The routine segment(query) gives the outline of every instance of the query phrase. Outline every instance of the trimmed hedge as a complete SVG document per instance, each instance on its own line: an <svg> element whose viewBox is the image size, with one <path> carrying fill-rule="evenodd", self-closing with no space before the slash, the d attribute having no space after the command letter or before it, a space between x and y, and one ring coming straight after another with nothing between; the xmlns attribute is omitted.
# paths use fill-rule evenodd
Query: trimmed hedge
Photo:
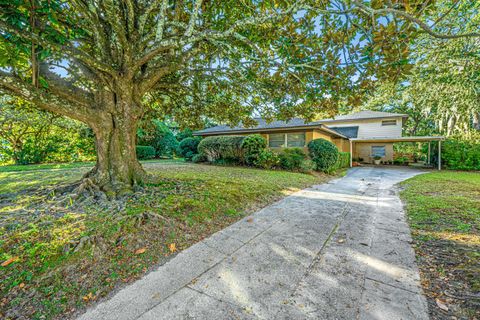
<svg viewBox="0 0 480 320"><path fill-rule="evenodd" d="M261 168L266 169L272 169L278 166L280 162L279 155L271 150L269 149L264 149L259 153L258 158L255 162L254 165Z"/></svg>
<svg viewBox="0 0 480 320"><path fill-rule="evenodd" d="M201 154L196 154L192 157L191 161L195 163L206 162L207 162L207 160L205 156Z"/></svg>
<svg viewBox="0 0 480 320"><path fill-rule="evenodd" d="M317 170L325 172L330 172L334 170L334 167L339 157L339 153L337 147L331 142L327 140L319 138L321 139L315 139L309 142L308 146L309 154L312 160L315 164Z"/></svg>
<svg viewBox="0 0 480 320"><path fill-rule="evenodd" d="M140 160L144 160L151 159L155 158L156 152L155 148L151 146L136 146L136 154L138 159Z"/></svg>
<svg viewBox="0 0 480 320"><path fill-rule="evenodd" d="M255 165L259 158L260 153L267 147L267 142L265 138L258 134L254 134L246 137L243 141L241 146L243 150L244 154L245 161L247 165Z"/></svg>
<svg viewBox="0 0 480 320"><path fill-rule="evenodd" d="M198 153L206 157L209 162L218 162L218 160L222 160L229 163L232 162L244 163L244 152L242 148L242 144L246 136L214 136L212 137L208 137L204 139L199 143L198 148Z"/></svg>
<svg viewBox="0 0 480 320"><path fill-rule="evenodd" d="M339 152L337 162L335 163L334 168L335 170L343 168L348 168L350 165L350 153L348 152Z"/></svg>
<svg viewBox="0 0 480 320"><path fill-rule="evenodd" d="M282 151L279 155L281 168L292 171L298 171L302 169L303 163L307 160L307 156L302 149L298 148L287 148Z"/></svg>
<svg viewBox="0 0 480 320"><path fill-rule="evenodd" d="M178 148L177 147L177 152L180 156L184 157L187 161L191 161L196 154L198 154L198 146L202 138L198 137L187 137L180 142Z"/></svg>

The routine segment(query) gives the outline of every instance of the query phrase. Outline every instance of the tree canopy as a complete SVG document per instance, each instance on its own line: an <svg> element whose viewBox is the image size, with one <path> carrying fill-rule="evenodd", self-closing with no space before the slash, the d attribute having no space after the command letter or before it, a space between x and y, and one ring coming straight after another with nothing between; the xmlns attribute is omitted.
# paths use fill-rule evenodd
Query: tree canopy
<svg viewBox="0 0 480 320"><path fill-rule="evenodd" d="M415 38L411 45L415 50L411 55L412 67L400 82L384 82L378 85L366 106L375 109L388 109L410 114L410 119L406 128L410 135L423 134L443 134L449 136L456 134L468 135L471 130L480 130L480 38L460 38L446 41L422 35ZM464 23L469 30L480 29L480 15L476 15L465 21L462 14L450 17L445 17L441 20L448 26ZM460 5L459 12L474 10L478 13L480 3L472 6Z"/></svg>

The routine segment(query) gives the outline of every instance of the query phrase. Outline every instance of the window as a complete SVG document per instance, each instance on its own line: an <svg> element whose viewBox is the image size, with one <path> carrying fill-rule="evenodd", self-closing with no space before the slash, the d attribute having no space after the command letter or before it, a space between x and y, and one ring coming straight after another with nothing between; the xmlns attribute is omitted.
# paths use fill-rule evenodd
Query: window
<svg viewBox="0 0 480 320"><path fill-rule="evenodd" d="M382 126L388 126L397 125L397 121L395 120L383 120L382 122Z"/></svg>
<svg viewBox="0 0 480 320"><path fill-rule="evenodd" d="M287 147L304 147L305 145L305 133L294 133L290 134L287 134Z"/></svg>
<svg viewBox="0 0 480 320"><path fill-rule="evenodd" d="M281 133L283 134L269 134L269 147L273 148L284 147L285 145L285 134Z"/></svg>
<svg viewBox="0 0 480 320"><path fill-rule="evenodd" d="M292 133L284 134L286 133L282 133L278 134L269 134L269 147L273 148L290 147L305 147L305 133Z"/></svg>
<svg viewBox="0 0 480 320"><path fill-rule="evenodd" d="M380 156L381 157L385 157L385 146L372 146L372 157Z"/></svg>

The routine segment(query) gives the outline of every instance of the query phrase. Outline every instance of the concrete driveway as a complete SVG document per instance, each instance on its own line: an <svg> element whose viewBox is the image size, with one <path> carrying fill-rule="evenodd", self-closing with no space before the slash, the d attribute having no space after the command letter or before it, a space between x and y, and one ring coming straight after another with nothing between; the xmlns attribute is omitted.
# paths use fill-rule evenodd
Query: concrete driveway
<svg viewBox="0 0 480 320"><path fill-rule="evenodd" d="M246 218L182 252L167 263L119 292L109 300L87 311L80 320L110 319L378 319L428 319L426 302L422 294L409 231L394 184L422 172L406 168L382 168L366 167L351 169L345 177L298 192Z"/></svg>

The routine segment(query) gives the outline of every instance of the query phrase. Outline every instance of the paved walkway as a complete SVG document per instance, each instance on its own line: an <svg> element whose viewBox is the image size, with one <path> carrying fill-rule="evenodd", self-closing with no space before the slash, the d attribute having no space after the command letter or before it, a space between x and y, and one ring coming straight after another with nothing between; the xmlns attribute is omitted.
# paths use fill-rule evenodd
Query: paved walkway
<svg viewBox="0 0 480 320"><path fill-rule="evenodd" d="M90 310L79 318L83 320L110 319L344 319L428 319L426 302L421 293L418 270L415 264L410 235L401 204L393 185L420 172L411 169L379 168L352 168L346 177L298 192L260 211L180 253L166 264L117 293L114 297Z"/></svg>

